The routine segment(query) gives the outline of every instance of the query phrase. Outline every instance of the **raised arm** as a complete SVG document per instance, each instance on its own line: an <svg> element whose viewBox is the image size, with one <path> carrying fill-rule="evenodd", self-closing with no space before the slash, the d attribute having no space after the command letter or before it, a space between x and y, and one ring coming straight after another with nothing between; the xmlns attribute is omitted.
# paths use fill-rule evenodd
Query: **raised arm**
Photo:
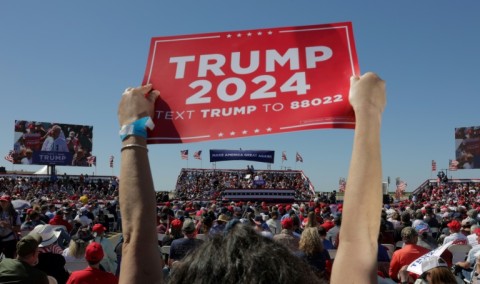
<svg viewBox="0 0 480 284"><path fill-rule="evenodd" d="M334 262L331 283L376 283L378 239L382 202L382 178L380 133L382 114L386 103L385 84L375 73L367 73L360 77L352 77L349 96L350 102L355 112L356 120L356 126L354 136L352 155L344 200L342 219L342 225L340 231L340 245Z"/></svg>
<svg viewBox="0 0 480 284"><path fill-rule="evenodd" d="M119 193L122 218L122 225L124 241L122 251L122 258L120 274L120 283L139 283L143 284L150 283L163 283L162 275L163 261L160 256L158 248L156 228L156 209L154 188L149 161L145 135L138 135L137 131L133 131L133 135L126 135L122 143L120 181ZM118 118L121 126L130 125L142 118L152 116L154 111L154 103L159 94L157 90L151 92L151 84L141 87L127 89L123 95L118 110ZM138 129L142 125L137 123L134 128Z"/></svg>

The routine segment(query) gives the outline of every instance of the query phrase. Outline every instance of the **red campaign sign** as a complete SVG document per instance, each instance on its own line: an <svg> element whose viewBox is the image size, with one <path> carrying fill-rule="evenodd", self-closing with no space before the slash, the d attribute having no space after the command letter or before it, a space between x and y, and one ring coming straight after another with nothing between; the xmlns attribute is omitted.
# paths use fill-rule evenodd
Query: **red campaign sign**
<svg viewBox="0 0 480 284"><path fill-rule="evenodd" d="M238 31L152 38L143 84L152 83L154 89L160 90L160 98L156 100L154 120L155 129L149 132L148 143L182 143L244 137L325 128L355 128L355 116L348 99L350 77L359 71L352 26L350 22L330 24Z"/></svg>

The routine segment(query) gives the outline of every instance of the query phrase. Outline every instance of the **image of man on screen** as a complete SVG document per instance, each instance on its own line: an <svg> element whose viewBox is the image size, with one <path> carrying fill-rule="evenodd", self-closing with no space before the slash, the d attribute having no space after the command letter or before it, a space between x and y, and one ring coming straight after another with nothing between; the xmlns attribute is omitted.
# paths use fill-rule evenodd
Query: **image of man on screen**
<svg viewBox="0 0 480 284"><path fill-rule="evenodd" d="M69 151L65 138L64 134L60 126L58 125L53 125L49 132L49 135L45 140L42 146L42 151L68 152L70 152Z"/></svg>

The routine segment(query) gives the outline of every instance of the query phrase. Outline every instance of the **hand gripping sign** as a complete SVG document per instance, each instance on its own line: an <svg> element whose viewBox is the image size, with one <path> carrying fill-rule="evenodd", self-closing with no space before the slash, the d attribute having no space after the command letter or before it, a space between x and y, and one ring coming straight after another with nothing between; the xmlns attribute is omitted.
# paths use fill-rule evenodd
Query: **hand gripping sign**
<svg viewBox="0 0 480 284"><path fill-rule="evenodd" d="M227 32L152 38L143 84L152 83L154 89L160 90L160 97L156 100L154 120L156 127L148 134L148 143L181 143L244 137L325 128L354 128L355 122L354 113L348 101L350 78L353 74L359 74L357 58L351 22L330 24Z"/></svg>

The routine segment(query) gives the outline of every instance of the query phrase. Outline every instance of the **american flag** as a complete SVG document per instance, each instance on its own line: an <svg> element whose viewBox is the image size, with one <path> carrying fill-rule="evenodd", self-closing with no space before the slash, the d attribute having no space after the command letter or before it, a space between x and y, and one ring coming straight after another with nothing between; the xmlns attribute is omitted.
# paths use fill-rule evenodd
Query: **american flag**
<svg viewBox="0 0 480 284"><path fill-rule="evenodd" d="M195 159L201 160L201 155L202 151L200 150L196 152L195 152L193 156Z"/></svg>
<svg viewBox="0 0 480 284"><path fill-rule="evenodd" d="M180 151L181 155L181 159L188 160L188 150L182 150Z"/></svg>
<svg viewBox="0 0 480 284"><path fill-rule="evenodd" d="M283 151L282 154L282 161L286 161L287 159L286 155L286 151Z"/></svg>
<svg viewBox="0 0 480 284"><path fill-rule="evenodd" d="M87 156L87 161L90 166L96 166L96 156L89 156L88 158ZM113 168L113 165L112 166Z"/></svg>
<svg viewBox="0 0 480 284"><path fill-rule="evenodd" d="M14 156L15 152L14 150L10 150L8 154L5 156L5 160L6 160L12 163L14 162Z"/></svg>
<svg viewBox="0 0 480 284"><path fill-rule="evenodd" d="M303 159L301 155L297 152L296 155L296 162L303 162Z"/></svg>
<svg viewBox="0 0 480 284"><path fill-rule="evenodd" d="M396 184L395 199L400 200L400 199L404 193L406 189L407 185L407 184L398 177L396 179Z"/></svg>
<svg viewBox="0 0 480 284"><path fill-rule="evenodd" d="M344 178L340 178L339 181L339 192L345 192L346 186L346 179Z"/></svg>
<svg viewBox="0 0 480 284"><path fill-rule="evenodd" d="M437 168L436 163L433 159L432 162L431 167L432 171L436 171Z"/></svg>
<svg viewBox="0 0 480 284"><path fill-rule="evenodd" d="M114 157L112 154L110 157L109 163L110 161L110 167L113 168L114 162Z"/></svg>
<svg viewBox="0 0 480 284"><path fill-rule="evenodd" d="M459 162L456 160L449 160L449 170L452 171L456 171L458 170L458 166Z"/></svg>
<svg viewBox="0 0 480 284"><path fill-rule="evenodd" d="M396 184L397 190L403 193L404 192L405 192L407 185L407 183L406 183L398 177L396 179Z"/></svg>

